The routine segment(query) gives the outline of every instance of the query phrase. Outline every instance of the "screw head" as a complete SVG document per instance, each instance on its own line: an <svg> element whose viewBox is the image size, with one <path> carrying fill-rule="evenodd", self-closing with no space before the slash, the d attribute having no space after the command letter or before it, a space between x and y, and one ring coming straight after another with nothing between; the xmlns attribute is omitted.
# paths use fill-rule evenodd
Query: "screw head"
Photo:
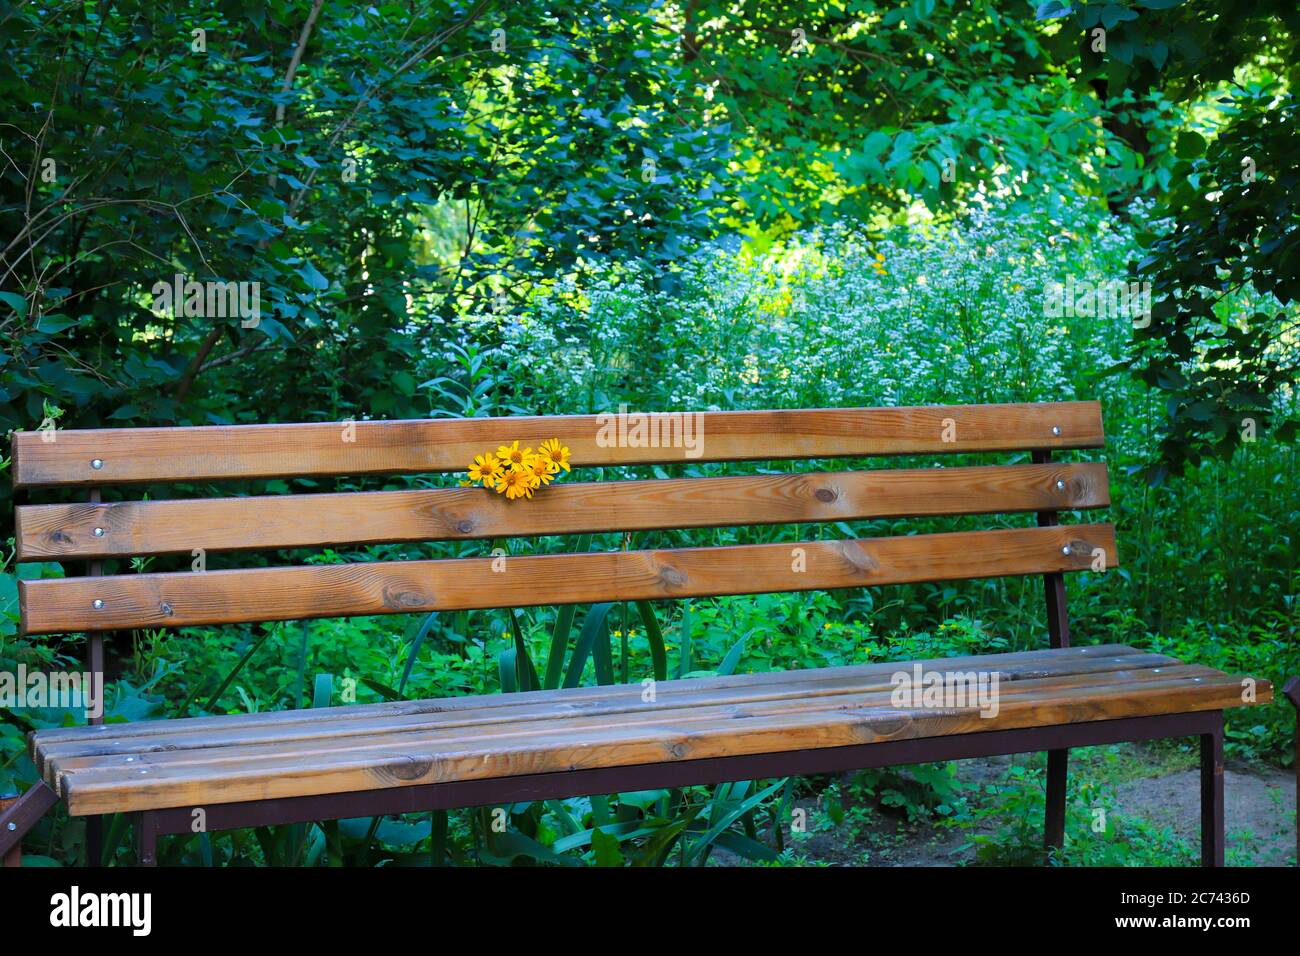
<svg viewBox="0 0 1300 956"><path fill-rule="evenodd" d="M101 609L105 606L105 602L101 599L94 599L92 603L92 607L97 610Z"/></svg>
<svg viewBox="0 0 1300 956"><path fill-rule="evenodd" d="M93 535L96 537L103 537L106 531L101 527L97 527L93 529Z"/></svg>
<svg viewBox="0 0 1300 956"><path fill-rule="evenodd" d="M16 831L17 827L15 822L11 822L7 824L7 829L12 832L12 831Z"/></svg>
<svg viewBox="0 0 1300 956"><path fill-rule="evenodd" d="M97 470L102 469L104 463L102 459L95 458L90 462L92 469Z"/></svg>
<svg viewBox="0 0 1300 956"><path fill-rule="evenodd" d="M1063 546L1061 550L1063 555L1069 555L1071 552L1071 548L1068 544Z"/></svg>
<svg viewBox="0 0 1300 956"><path fill-rule="evenodd" d="M1056 479L1055 485L1058 490L1064 490L1066 486L1065 480L1061 479ZM97 533L98 531L101 529L97 529Z"/></svg>
<svg viewBox="0 0 1300 956"><path fill-rule="evenodd" d="M1053 425L1051 431L1054 436L1060 436L1061 430L1059 426Z"/></svg>

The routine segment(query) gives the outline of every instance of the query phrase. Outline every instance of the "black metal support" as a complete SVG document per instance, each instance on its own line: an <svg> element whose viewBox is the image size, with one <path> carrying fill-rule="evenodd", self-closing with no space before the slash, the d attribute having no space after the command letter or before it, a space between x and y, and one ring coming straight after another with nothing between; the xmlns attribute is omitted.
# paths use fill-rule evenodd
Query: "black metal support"
<svg viewBox="0 0 1300 956"><path fill-rule="evenodd" d="M1044 829L1044 846L1050 852L1063 847L1064 839L1069 750L1048 751ZM1069 647L1070 639L1064 574L1059 573L1044 574L1045 603L1050 646L1054 648ZM1037 524L1041 527L1058 525L1058 513L1054 510L1037 512ZM1051 462L1051 450L1038 450L1031 453L1032 461L1038 465Z"/></svg>
<svg viewBox="0 0 1300 956"><path fill-rule="evenodd" d="M13 847L0 855L0 867L20 867L22 853L20 836ZM7 811L18 802L19 795L16 791L0 793L0 820L4 817ZM16 832L17 825L13 824L12 832ZM7 829L9 825L4 823L3 827Z"/></svg>
<svg viewBox="0 0 1300 956"><path fill-rule="evenodd" d="M101 815L86 818L84 847L86 867L96 867L102 865L104 818ZM101 684L104 680L104 633L100 631L92 631L87 633L86 659L88 672L99 677ZM88 562L87 567L87 575L93 577L103 576L102 562L97 560ZM101 488L96 487L89 489L89 503L98 505L102 499ZM95 725L103 723L103 716L88 717L88 723Z"/></svg>
<svg viewBox="0 0 1300 956"><path fill-rule="evenodd" d="M159 834L158 815L154 812L143 812L134 815L134 831L135 835L138 865L150 867L156 865L156 858L157 838Z"/></svg>
<svg viewBox="0 0 1300 956"><path fill-rule="evenodd" d="M1224 865L1225 856L1224 835L1224 734L1222 711L1215 713L1218 719L1215 726L1208 732L1201 735L1201 822L1202 866L1219 867Z"/></svg>
<svg viewBox="0 0 1300 956"><path fill-rule="evenodd" d="M585 795L634 791L796 775L809 775L1047 750L1064 752L1072 747L1177 737L1199 736L1222 741L1222 711L1210 711L973 733L953 736L897 740L842 747L607 768L601 768L387 788L368 791L282 798L203 806L208 832L237 828L527 802ZM159 835L192 833L193 806L144 811L135 816L141 864L152 865L156 862L156 839Z"/></svg>
<svg viewBox="0 0 1300 956"><path fill-rule="evenodd" d="M1296 864L1300 867L1300 677L1293 677L1284 685L1283 692L1296 710L1295 751L1294 767L1296 775L1296 851L1297 855Z"/></svg>
<svg viewBox="0 0 1300 956"><path fill-rule="evenodd" d="M6 865L17 865L20 859L17 851L24 837L30 830L58 801L58 795L43 782L37 782L23 794L10 802L0 812L0 859L4 860Z"/></svg>

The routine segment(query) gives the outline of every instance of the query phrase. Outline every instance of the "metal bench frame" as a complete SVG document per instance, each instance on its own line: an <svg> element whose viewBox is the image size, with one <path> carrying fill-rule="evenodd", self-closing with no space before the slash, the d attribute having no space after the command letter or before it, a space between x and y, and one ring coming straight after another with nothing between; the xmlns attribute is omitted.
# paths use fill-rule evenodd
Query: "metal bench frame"
<svg viewBox="0 0 1300 956"><path fill-rule="evenodd" d="M1200 737L1202 865L1220 866L1224 864L1223 711L1217 710L879 742L854 746L515 776L313 796L271 799L203 806L206 831L468 807L792 775L808 775L1039 751L1048 753L1044 842L1048 851L1063 847L1069 748L1192 736ZM42 781L0 814L0 855L14 865L22 837L59 799ZM148 866L156 864L158 836L193 833L194 807L177 807L132 813L139 863ZM1071 646L1064 579L1061 573L1044 574L1045 607L1051 648ZM102 858L103 817L86 817L86 859L96 865ZM102 676L104 665L104 632L87 633L87 669ZM1056 510L1037 513L1039 526L1057 524ZM1034 463L1050 462L1050 450L1033 451ZM87 576L102 575L102 562L90 561ZM101 501L100 488L89 489L89 502Z"/></svg>

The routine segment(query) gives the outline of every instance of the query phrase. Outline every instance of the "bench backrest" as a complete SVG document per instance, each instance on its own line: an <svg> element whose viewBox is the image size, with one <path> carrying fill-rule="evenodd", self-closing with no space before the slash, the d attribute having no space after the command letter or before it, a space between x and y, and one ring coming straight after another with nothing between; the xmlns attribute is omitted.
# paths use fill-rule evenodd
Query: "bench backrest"
<svg viewBox="0 0 1300 956"><path fill-rule="evenodd" d="M1030 574L1050 575L1063 572L1118 565L1112 525L1055 525L1055 512L1106 507L1110 500L1104 463L1051 463L1051 451L1103 446L1100 406L1094 402L995 405L586 416L18 432L13 439L13 477L17 489L81 486L92 500L73 504L25 504L16 509L17 560L91 562L91 575L19 582L23 630L35 634L183 626L341 616L843 588ZM1037 511L1039 526L884 538L510 557L504 564L489 557L94 576L97 560L145 555L564 534ZM99 489L108 485L460 471L477 455L514 441L534 446L553 437L570 447L574 467L1023 451L1034 452L1029 464L585 482L570 476L526 501L509 501L482 488L432 488L398 491L267 495L203 499L100 502Z"/></svg>

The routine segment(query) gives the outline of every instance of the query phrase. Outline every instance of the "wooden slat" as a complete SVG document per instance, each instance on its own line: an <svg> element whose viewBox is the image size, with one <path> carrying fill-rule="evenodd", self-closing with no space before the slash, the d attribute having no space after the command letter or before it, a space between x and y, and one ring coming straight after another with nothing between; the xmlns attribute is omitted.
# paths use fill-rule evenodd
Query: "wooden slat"
<svg viewBox="0 0 1300 956"><path fill-rule="evenodd" d="M404 491L86 504L30 505L16 508L17 560L82 559L206 550L217 551L457 539L481 539L592 532L834 521L872 518L1091 509L1110 504L1105 464L1081 463L915 469L560 484L541 490L533 501L515 503L481 488L447 488Z"/></svg>
<svg viewBox="0 0 1300 956"><path fill-rule="evenodd" d="M357 422L351 432L344 423L285 424L57 431L49 442L39 432L16 432L13 441L13 481L19 487L452 471L463 470L476 454L517 439L531 446L554 436L570 447L577 466L705 461L847 458L874 455L1102 447L1104 442L1099 405L1093 402L693 413L699 446L679 426L676 444L643 447L630 431L619 441L616 416L566 416L376 422Z"/></svg>
<svg viewBox="0 0 1300 956"><path fill-rule="evenodd" d="M394 734L577 717L602 717L645 712L646 704L640 683L527 694L528 701L519 703L520 694L501 694L365 705L114 725L107 735L80 726L40 731L31 737L32 758L44 774L45 763L74 757L115 756L306 741L323 743L385 732ZM866 665L734 676L726 684L700 679L663 681L656 684L656 703L661 708L746 705L773 700L813 699L889 688L898 669L912 665L893 662ZM1004 686L1021 682L1183 666L1177 659L1123 647L1101 648L1094 646L1065 655L1040 651L920 662L925 673L959 670L996 674Z"/></svg>
<svg viewBox="0 0 1300 956"><path fill-rule="evenodd" d="M470 734L453 731L385 739L354 738L353 744L320 751L305 747L221 748L203 754L165 752L134 757L69 758L47 768L74 815L117 812L375 789L586 768L624 766L872 743L882 741L1218 709L1241 705L1241 679L1205 668L1173 666L1165 673L1096 674L1022 682L1001 693L996 717L982 717L977 708L912 708L895 706L886 690L804 701L785 699L757 704L703 708L648 706L617 723L582 716L512 726L498 724ZM1262 681L1260 701L1268 700L1271 689Z"/></svg>
<svg viewBox="0 0 1300 956"><path fill-rule="evenodd" d="M781 696L740 700L685 702L679 700L642 702L602 713L567 713L560 707L526 719L447 720L416 727L380 726L368 733L233 743L216 746L178 747L131 753L45 754L45 780L55 787L66 774L74 774L84 781L93 777L120 778L141 771L189 767L206 776L221 776L223 767L237 770L257 761L287 762L310 757L317 766L345 760L366 751L418 750L431 752L472 746L487 756L513 742L526 742L544 735L566 734L578 738L591 731L631 731L642 726L744 719L748 721L777 715L865 709L898 710L888 676L870 685L840 687L836 693L824 693L825 688L792 691ZM1074 689L1092 689L1107 693L1124 688L1137 690L1200 678L1202 683L1224 683L1225 674L1205 666L1176 664L1158 667L1113 670L1102 673L1073 673L998 684L998 707L1026 699L1037 699ZM965 673L977 675L989 672L974 667ZM916 712L927 708L908 705L901 708ZM895 670L907 673L908 665L895 665Z"/></svg>
<svg viewBox="0 0 1300 956"><path fill-rule="evenodd" d="M42 729L30 738L45 748L96 738L109 744L159 736L190 735L219 738L223 734L237 735L247 729L336 723L466 711L505 711L542 704L570 709L616 705L633 698L640 700L643 689L639 684L587 686L554 690L397 701L305 709L112 724L107 735L81 726ZM1126 665L1129 657L1140 656L1146 660L1144 666L1181 663L1173 658L1149 654L1124 645L1091 645L1082 647L975 655L922 662L925 667L983 667L1020 678L1105 669L1106 661ZM843 667L730 675L658 682L657 696L680 694L714 694L719 700L729 694L796 683L805 684L844 675L866 677L898 668L897 661ZM285 729L290 736L299 731Z"/></svg>
<svg viewBox="0 0 1300 956"><path fill-rule="evenodd" d="M1108 523L881 538L670 550L373 563L19 581L21 616L25 633L34 634L488 608L813 590L1082 570L1093 566L1093 549L1101 549L1106 569L1118 566L1113 527Z"/></svg>

